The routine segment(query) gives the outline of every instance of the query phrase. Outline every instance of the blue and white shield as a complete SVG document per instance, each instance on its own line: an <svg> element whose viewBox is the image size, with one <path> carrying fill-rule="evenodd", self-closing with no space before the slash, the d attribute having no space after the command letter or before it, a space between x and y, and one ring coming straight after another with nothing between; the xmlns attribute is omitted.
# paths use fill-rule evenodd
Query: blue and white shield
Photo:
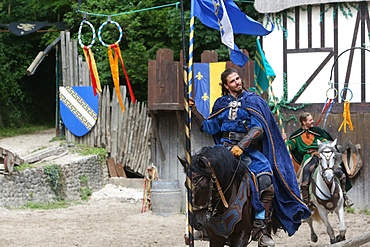
<svg viewBox="0 0 370 247"><path fill-rule="evenodd" d="M60 109L60 113L63 121L68 130L76 136L82 136L89 132L95 124L97 120L98 114L98 93L95 97L91 86L66 86L64 87L59 87Z"/></svg>

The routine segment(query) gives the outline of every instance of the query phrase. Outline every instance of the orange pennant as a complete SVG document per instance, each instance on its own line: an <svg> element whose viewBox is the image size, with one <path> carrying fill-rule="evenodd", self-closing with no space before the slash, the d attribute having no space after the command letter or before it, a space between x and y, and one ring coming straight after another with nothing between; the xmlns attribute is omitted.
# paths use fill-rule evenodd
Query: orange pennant
<svg viewBox="0 0 370 247"><path fill-rule="evenodd" d="M94 97L97 93L98 92L102 92L100 81L96 65L94 57L92 52L91 49L84 45L83 50L89 69L92 83L94 93Z"/></svg>
<svg viewBox="0 0 370 247"><path fill-rule="evenodd" d="M112 48L114 48L118 44L108 45L108 56L109 58L111 71L115 88L115 90L123 113L125 110L125 108L123 104L122 99L120 92L119 76L118 63L118 54L115 53L114 55L112 52Z"/></svg>

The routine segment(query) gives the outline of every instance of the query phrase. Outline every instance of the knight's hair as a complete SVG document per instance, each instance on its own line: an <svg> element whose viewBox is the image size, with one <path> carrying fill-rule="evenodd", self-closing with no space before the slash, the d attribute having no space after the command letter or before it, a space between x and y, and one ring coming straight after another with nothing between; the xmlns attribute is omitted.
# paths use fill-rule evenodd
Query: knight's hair
<svg viewBox="0 0 370 247"><path fill-rule="evenodd" d="M307 117L311 115L309 112L305 112L301 114L299 118L299 120L302 126L303 126L303 122L307 120Z"/></svg>
<svg viewBox="0 0 370 247"><path fill-rule="evenodd" d="M227 83L227 77L232 74L235 73L239 74L237 70L234 68L227 68L221 75L221 83L222 95L226 95L230 92L225 88L225 86ZM244 87L244 83L242 80L242 85L243 89L245 89Z"/></svg>

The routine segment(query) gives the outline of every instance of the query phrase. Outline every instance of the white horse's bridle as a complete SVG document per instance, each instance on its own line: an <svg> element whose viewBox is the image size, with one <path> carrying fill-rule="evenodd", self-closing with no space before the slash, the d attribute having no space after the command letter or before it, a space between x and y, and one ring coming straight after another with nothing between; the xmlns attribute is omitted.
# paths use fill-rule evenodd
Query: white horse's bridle
<svg viewBox="0 0 370 247"><path fill-rule="evenodd" d="M335 175L334 174L334 166L336 161L335 158L335 153L330 148L326 148L320 152L320 156L321 160L320 164L322 169L321 170L321 175L326 182L328 183L332 183L333 180Z"/></svg>

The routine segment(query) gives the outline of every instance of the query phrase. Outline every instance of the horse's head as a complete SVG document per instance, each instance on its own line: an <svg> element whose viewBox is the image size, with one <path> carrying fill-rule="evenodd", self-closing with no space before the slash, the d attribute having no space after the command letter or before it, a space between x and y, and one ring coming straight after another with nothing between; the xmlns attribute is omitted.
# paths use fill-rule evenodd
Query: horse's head
<svg viewBox="0 0 370 247"><path fill-rule="evenodd" d="M340 162L340 157L341 157L336 147L337 139L333 140L335 141L328 141L322 142L319 140L317 141L319 146L318 151L320 155L320 157L321 175L326 182L327 183L332 183L335 176L334 171L334 166L336 162Z"/></svg>
<svg viewBox="0 0 370 247"><path fill-rule="evenodd" d="M191 205L192 207L195 220L193 227L198 230L206 223L208 217L215 209L216 205L221 205L219 192L217 188L216 179L221 186L221 190L225 192L226 189L232 180L233 174L240 179L240 174L242 174L243 166L237 167L238 162L228 149L221 146L216 146L214 147L207 147L203 148L195 155L191 156L191 166L186 160L179 157L178 158L183 166L185 173L191 178L185 184L186 188L191 191L192 195Z"/></svg>
<svg viewBox="0 0 370 247"><path fill-rule="evenodd" d="M186 180L185 185L186 188L191 191L192 196L191 199L191 204L193 212L193 219L191 220L192 226L197 230L202 230L206 223L206 213L208 206L211 203L210 198L211 193L212 195L211 171L207 161L198 154L192 157L192 162L191 166L185 159L178 157L184 169L184 171L190 178L190 180Z"/></svg>

